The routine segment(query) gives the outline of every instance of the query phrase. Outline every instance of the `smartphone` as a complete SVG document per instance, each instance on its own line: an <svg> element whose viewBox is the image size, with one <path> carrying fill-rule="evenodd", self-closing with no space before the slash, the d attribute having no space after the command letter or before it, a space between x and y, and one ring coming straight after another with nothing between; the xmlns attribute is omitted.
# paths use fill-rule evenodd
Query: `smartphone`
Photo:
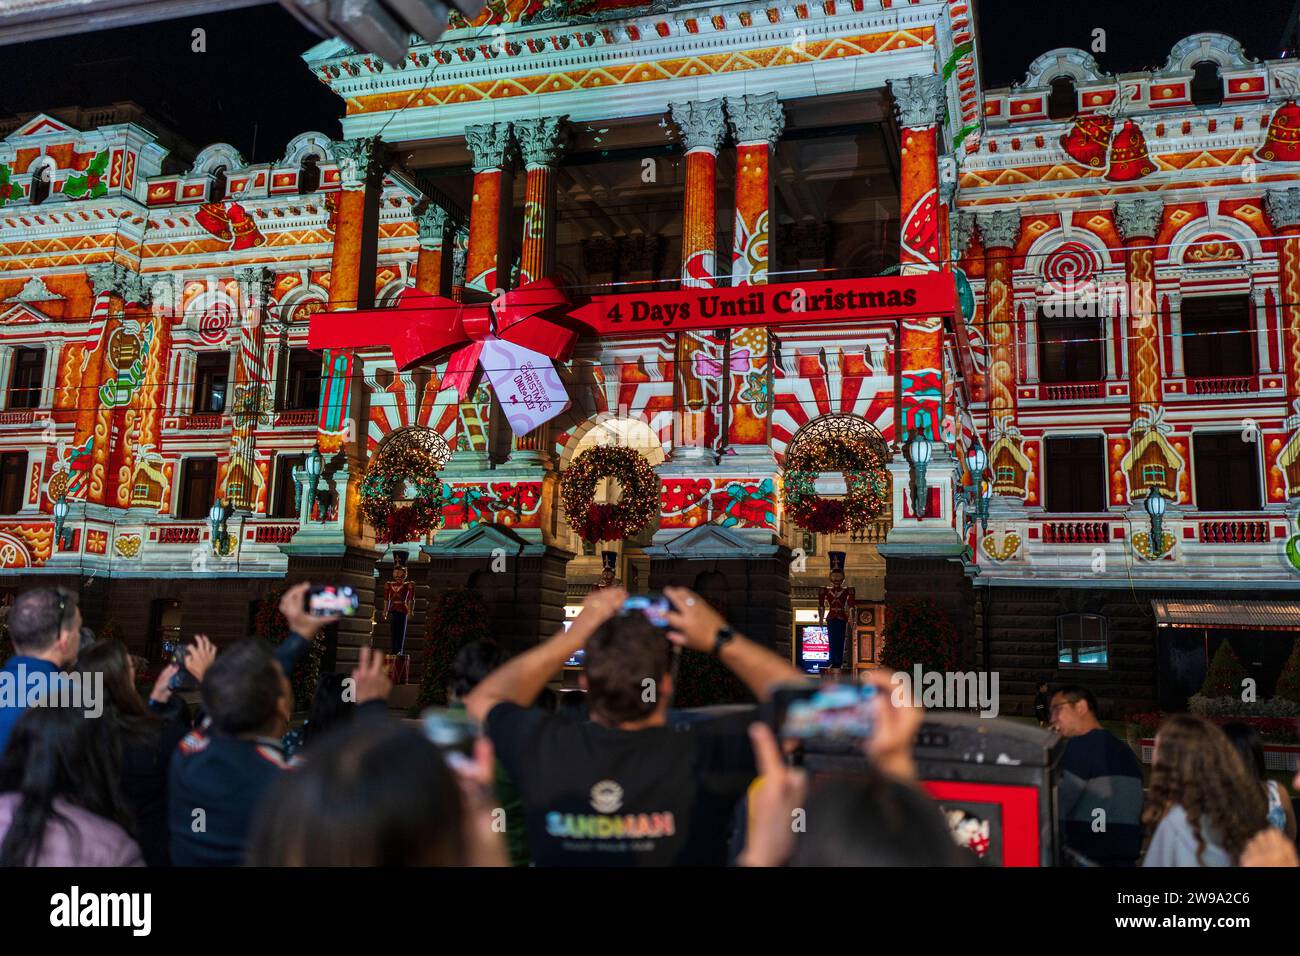
<svg viewBox="0 0 1300 956"><path fill-rule="evenodd" d="M475 742L479 734L479 726L463 712L444 708L429 708L421 713L421 727L426 737L440 749L448 763L454 769L459 769L472 762Z"/></svg>
<svg viewBox="0 0 1300 956"><path fill-rule="evenodd" d="M667 598L661 594L652 596L638 595L627 597L619 613L624 616L636 613L642 613L655 628L667 629L669 625L667 615L672 610L671 605Z"/></svg>
<svg viewBox="0 0 1300 956"><path fill-rule="evenodd" d="M306 593L304 603L305 611L314 616L328 616L332 615L351 616L355 614L359 605L359 598L354 589L348 586L322 585L312 585Z"/></svg>
<svg viewBox="0 0 1300 956"><path fill-rule="evenodd" d="M191 690L198 685L193 677L185 668L185 662L187 650L187 645L180 642L164 642L164 648L170 650L172 663L176 664L179 669L170 679L168 683L169 689L173 691Z"/></svg>
<svg viewBox="0 0 1300 956"><path fill-rule="evenodd" d="M773 695L773 728L781 740L796 740L819 747L855 748L873 736L876 708L880 706L878 688L872 684L833 683L826 685L787 685L777 689Z"/></svg>

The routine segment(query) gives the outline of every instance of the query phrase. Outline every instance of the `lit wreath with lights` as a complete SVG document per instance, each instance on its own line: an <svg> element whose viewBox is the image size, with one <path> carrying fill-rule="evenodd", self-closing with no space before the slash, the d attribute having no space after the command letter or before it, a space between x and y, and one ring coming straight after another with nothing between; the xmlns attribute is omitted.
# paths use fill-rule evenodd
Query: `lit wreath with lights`
<svg viewBox="0 0 1300 956"><path fill-rule="evenodd" d="M430 429L407 428L393 433L381 444L361 483L359 508L363 517L375 529L377 541L397 543L418 539L441 524L443 503L442 484L437 473L451 454L442 438Z"/></svg>
<svg viewBox="0 0 1300 956"><path fill-rule="evenodd" d="M561 496L569 526L586 542L623 540L637 533L660 512L660 479L644 456L632 449L614 446L596 446L577 455L561 475ZM623 493L617 503L601 504L594 501L596 483L609 476L618 480Z"/></svg>
<svg viewBox="0 0 1300 956"><path fill-rule="evenodd" d="M782 497L786 513L798 528L814 533L835 534L862 529L877 519L886 507L888 483L885 474L885 453L876 443L858 440L843 434L830 434L814 445L802 443L787 456L783 474ZM817 494L814 483L820 473L843 472L848 494L843 498L825 498Z"/></svg>

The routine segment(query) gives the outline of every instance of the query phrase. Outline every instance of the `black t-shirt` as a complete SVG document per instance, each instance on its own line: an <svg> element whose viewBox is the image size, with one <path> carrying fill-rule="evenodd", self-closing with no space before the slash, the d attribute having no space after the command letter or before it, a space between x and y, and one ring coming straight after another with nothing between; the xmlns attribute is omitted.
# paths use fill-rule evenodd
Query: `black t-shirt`
<svg viewBox="0 0 1300 956"><path fill-rule="evenodd" d="M732 814L756 773L747 727L757 718L749 712L696 722L683 729L659 727L625 731L503 702L490 711L485 725L497 755L521 794L532 859L538 866L636 866L725 865Z"/></svg>

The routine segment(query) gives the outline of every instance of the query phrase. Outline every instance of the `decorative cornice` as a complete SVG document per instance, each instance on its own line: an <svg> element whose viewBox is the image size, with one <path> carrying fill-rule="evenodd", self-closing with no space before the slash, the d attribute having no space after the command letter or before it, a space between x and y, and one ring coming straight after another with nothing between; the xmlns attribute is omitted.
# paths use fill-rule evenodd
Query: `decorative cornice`
<svg viewBox="0 0 1300 956"><path fill-rule="evenodd" d="M1133 198L1115 202L1114 221L1122 240L1126 243L1139 238L1154 238L1163 215L1164 205L1161 200L1152 198Z"/></svg>
<svg viewBox="0 0 1300 956"><path fill-rule="evenodd" d="M341 186L345 191L358 191L364 189L381 168L380 160L381 146L379 138L377 136L343 140L329 144L331 157L338 166Z"/></svg>
<svg viewBox="0 0 1300 956"><path fill-rule="evenodd" d="M444 245L449 218L447 211L440 206L431 203L423 211L418 214L416 221L420 249L433 250L441 249Z"/></svg>
<svg viewBox="0 0 1300 956"><path fill-rule="evenodd" d="M918 129L936 125L943 110L943 80L937 75L906 77L887 81L893 98L900 127Z"/></svg>
<svg viewBox="0 0 1300 956"><path fill-rule="evenodd" d="M1270 189L1266 194L1266 205L1269 218L1275 229L1280 229L1300 226L1300 186L1282 189Z"/></svg>
<svg viewBox="0 0 1300 956"><path fill-rule="evenodd" d="M514 123L514 132L524 162L526 167L543 166L553 166L563 154L567 135L565 124L567 115L541 117Z"/></svg>
<svg viewBox="0 0 1300 956"><path fill-rule="evenodd" d="M1021 226L1021 218L1018 211L1008 210L997 211L977 214L977 223L985 248L1013 248L1018 238Z"/></svg>
<svg viewBox="0 0 1300 956"><path fill-rule="evenodd" d="M509 122L492 123L467 126L465 130L465 137L473 158L472 171L476 174L505 168L509 163L513 149L512 126Z"/></svg>
<svg viewBox="0 0 1300 956"><path fill-rule="evenodd" d="M785 127L785 117L782 105L775 92L761 94L725 97L726 111L733 138L738 146L765 143L772 149L780 137Z"/></svg>
<svg viewBox="0 0 1300 956"><path fill-rule="evenodd" d="M669 103L669 112L680 133L686 152L705 150L716 153L724 140L726 133L726 124L723 109L723 98L717 98L709 100Z"/></svg>

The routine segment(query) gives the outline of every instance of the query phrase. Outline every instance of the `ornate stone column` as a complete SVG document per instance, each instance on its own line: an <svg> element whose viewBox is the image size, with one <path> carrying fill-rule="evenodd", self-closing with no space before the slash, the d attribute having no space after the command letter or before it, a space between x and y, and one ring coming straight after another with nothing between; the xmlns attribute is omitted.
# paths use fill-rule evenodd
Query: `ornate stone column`
<svg viewBox="0 0 1300 956"><path fill-rule="evenodd" d="M989 465L993 472L995 493L1024 500L1028 493L1030 464L1022 449L1023 444L1016 426L1019 374L1012 277L1012 257L1021 227L1020 214L1013 209L978 214L977 220L984 247L985 286L984 291L987 354L987 386L992 432L988 455Z"/></svg>
<svg viewBox="0 0 1300 956"><path fill-rule="evenodd" d="M901 257L903 272L928 271L940 268L938 173L936 139L938 120L943 106L943 84L940 77L932 75L907 77L889 82L900 130L901 150L900 214L902 223Z"/></svg>
<svg viewBox="0 0 1300 956"><path fill-rule="evenodd" d="M670 104L670 114L680 133L685 152L686 173L682 241L682 286L711 288L716 285L716 157L726 132L722 98ZM719 377L706 377L700 373L701 360L709 369L722 363L726 342L706 333L678 332L675 350L673 459L710 457L718 439L722 393Z"/></svg>
<svg viewBox="0 0 1300 956"><path fill-rule="evenodd" d="M379 139L375 137L346 140L331 145L332 156L339 167L341 188L338 199L331 267L329 310L339 312L373 305L374 283L373 269L364 270L363 251L367 244L368 226L377 231L379 193L382 187ZM351 384L354 376L354 356L352 351L322 351L322 387L317 436L321 454L328 456L337 453L346 443L355 443L360 431L356 418Z"/></svg>
<svg viewBox="0 0 1300 956"><path fill-rule="evenodd" d="M155 349L158 332L156 317L150 311L150 291L148 285L138 274L128 273L123 294L124 310L105 338L103 380L95 399L100 405L100 421L106 421L111 446L108 450L104 504L122 508L129 507L131 496L130 485L140 433L141 408L146 398L146 378L151 370L156 379L161 371Z"/></svg>
<svg viewBox="0 0 1300 956"><path fill-rule="evenodd" d="M735 199L736 208L732 260L732 285L767 284L772 244L770 159L786 123L782 106L775 93L726 97L726 110L732 134L737 145ZM725 377L728 408L726 446L731 452L769 464L775 463L770 444L771 397L772 393L771 336L765 328L730 330Z"/></svg>
<svg viewBox="0 0 1300 956"><path fill-rule="evenodd" d="M1127 326L1130 403L1130 452L1120 465L1129 477L1129 501L1137 506L1146 496L1147 481L1163 486L1168 496L1177 501L1178 473L1183 463L1163 436L1168 427L1163 424L1160 331L1155 288L1154 244L1163 216L1163 202L1153 198L1134 198L1117 201L1114 213L1116 229L1124 243L1128 318ZM1158 478L1146 475L1147 469L1139 460L1139 449L1156 445L1161 453L1164 474Z"/></svg>
<svg viewBox="0 0 1300 956"><path fill-rule="evenodd" d="M229 411L232 417L231 445L218 484L234 508L265 514L268 504L268 473L258 465L255 443L256 428L273 422L273 403L265 359L264 326L269 295L275 274L263 265L235 269L240 295L240 339Z"/></svg>
<svg viewBox="0 0 1300 956"><path fill-rule="evenodd" d="M556 185L554 179L555 164L563 153L566 116L549 116L515 123L514 130L526 170L524 216L520 271L520 284L549 275L554 270Z"/></svg>
<svg viewBox="0 0 1300 956"><path fill-rule="evenodd" d="M78 498L90 503L105 504L111 417L111 410L103 409L98 399L107 366L105 355L108 338L119 322L125 296L130 286L131 273L119 263L103 263L87 266L86 275L94 297L89 331L82 343L82 355L77 365L78 377L74 383L77 408L72 448L68 451L69 477L69 498Z"/></svg>
<svg viewBox="0 0 1300 956"><path fill-rule="evenodd" d="M1279 299L1282 333L1282 370L1285 376L1288 411L1300 411L1292 407L1300 398L1300 187L1270 190L1266 195L1266 205L1270 220L1279 239L1277 246L1279 285Z"/></svg>
<svg viewBox="0 0 1300 956"><path fill-rule="evenodd" d="M449 281L451 257L444 254L448 229L449 219L447 212L441 206L431 203L418 216L416 221L418 233L419 250L417 254L415 276L415 288L434 294L446 294L449 290Z"/></svg>
<svg viewBox="0 0 1300 956"><path fill-rule="evenodd" d="M1135 418L1142 404L1154 406L1161 403L1161 376L1158 322L1156 308L1153 244L1163 213L1163 205L1159 200L1140 198L1120 201L1116 204L1114 217L1117 230L1124 241L1128 306L1129 310L1128 341L1131 407Z"/></svg>
<svg viewBox="0 0 1300 956"><path fill-rule="evenodd" d="M473 192L470 219L465 288L477 292L491 295L508 286L510 265L507 225L511 202L511 167L514 147L510 123L499 122L466 127L466 139L473 158Z"/></svg>

